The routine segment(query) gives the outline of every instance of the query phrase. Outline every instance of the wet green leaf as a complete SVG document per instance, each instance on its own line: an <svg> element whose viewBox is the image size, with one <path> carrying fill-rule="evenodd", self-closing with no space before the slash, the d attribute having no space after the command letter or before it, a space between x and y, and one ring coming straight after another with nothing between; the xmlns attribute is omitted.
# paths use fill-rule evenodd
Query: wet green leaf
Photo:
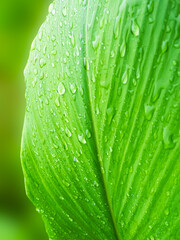
<svg viewBox="0 0 180 240"><path fill-rule="evenodd" d="M137 239L180 239L179 203L180 197L179 193L180 189L179 179L180 171L180 65L179 13L180 5L179 1L169 1L137 0L121 1L108 0L98 1L68 0L59 2L55 1L49 8L49 14L33 43L28 63L25 71L26 85L26 98L27 104L22 143L22 161L25 178L27 194L44 220L50 239L94 239L101 240L122 239L126 240Z"/></svg>

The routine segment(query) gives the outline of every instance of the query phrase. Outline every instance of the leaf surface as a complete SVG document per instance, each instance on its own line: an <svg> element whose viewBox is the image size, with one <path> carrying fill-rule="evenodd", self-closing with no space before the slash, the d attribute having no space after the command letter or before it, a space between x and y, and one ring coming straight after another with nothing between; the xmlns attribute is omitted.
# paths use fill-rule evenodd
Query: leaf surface
<svg viewBox="0 0 180 240"><path fill-rule="evenodd" d="M179 27L180 22L179 1L141 1L137 0L121 1L84 1L80 0L55 2L49 6L49 14L32 45L31 52L25 72L26 84L26 100L27 104L22 143L22 161L25 178L27 194L42 216L50 239L95 239L100 240L129 239L180 239L179 198L180 187L179 181L180 167L180 124L180 73L179 62L180 52Z"/></svg>

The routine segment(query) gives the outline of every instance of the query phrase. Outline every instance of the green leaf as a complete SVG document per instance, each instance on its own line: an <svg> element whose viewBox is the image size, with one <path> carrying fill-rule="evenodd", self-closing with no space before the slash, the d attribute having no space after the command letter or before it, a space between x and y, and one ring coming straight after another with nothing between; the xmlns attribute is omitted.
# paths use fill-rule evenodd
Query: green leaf
<svg viewBox="0 0 180 240"><path fill-rule="evenodd" d="M180 168L180 43L179 27L180 22L179 13L180 5L179 1L143 1L137 0L121 1L108 0L100 1L66 0L61 2L55 1L49 8L49 14L33 43L28 63L25 71L26 85L26 98L27 104L22 143L22 161L25 179L27 194L42 216L50 239L95 239L99 240L130 239L180 239L179 199L180 186L179 182Z"/></svg>

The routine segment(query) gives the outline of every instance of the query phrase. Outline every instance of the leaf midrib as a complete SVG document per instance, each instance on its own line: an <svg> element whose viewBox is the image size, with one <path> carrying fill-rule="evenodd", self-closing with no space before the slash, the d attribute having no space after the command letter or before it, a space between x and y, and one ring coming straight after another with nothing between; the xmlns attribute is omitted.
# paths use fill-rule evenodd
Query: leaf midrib
<svg viewBox="0 0 180 240"><path fill-rule="evenodd" d="M92 137L94 141L95 145L95 149L97 157L98 162L100 167L100 171L104 188L107 204L108 205L111 218L113 227L114 227L114 231L116 235L117 240L121 240L120 235L117 226L115 218L113 211L111 202L110 197L108 192L108 188L106 182L105 176L102 170L103 168L103 164L101 154L100 147L98 143L97 131L95 123L95 116L91 100L90 83L90 78L89 78L87 70L86 70L85 76L86 74L86 82L85 80L87 91L87 101L89 102L90 110L90 119L92 123ZM85 58L87 55L88 50L87 48L88 44L87 43L87 22L89 6L89 2L88 4L86 12L87 11L85 22L86 20L85 27ZM87 61L87 57L86 60ZM85 63L87 64L87 62Z"/></svg>

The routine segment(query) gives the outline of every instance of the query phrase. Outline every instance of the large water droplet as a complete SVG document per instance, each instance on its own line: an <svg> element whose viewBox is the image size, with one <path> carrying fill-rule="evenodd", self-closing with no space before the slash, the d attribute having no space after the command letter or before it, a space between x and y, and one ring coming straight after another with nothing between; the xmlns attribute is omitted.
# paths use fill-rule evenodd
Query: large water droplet
<svg viewBox="0 0 180 240"><path fill-rule="evenodd" d="M147 6L147 9L149 13L152 13L154 8L154 0L150 0Z"/></svg>
<svg viewBox="0 0 180 240"><path fill-rule="evenodd" d="M62 82L60 82L58 86L58 92L61 96L62 95L65 93L65 88Z"/></svg>
<svg viewBox="0 0 180 240"><path fill-rule="evenodd" d="M133 35L137 37L139 34L139 27L135 20L133 20L131 29L133 34Z"/></svg>
<svg viewBox="0 0 180 240"><path fill-rule="evenodd" d="M168 126L166 126L163 130L163 139L164 147L165 149L169 149L174 148L175 144L173 140L173 134L170 130Z"/></svg>
<svg viewBox="0 0 180 240"><path fill-rule="evenodd" d="M154 112L154 106L153 106L146 104L144 105L145 115L145 116L147 120L151 120L152 117Z"/></svg>
<svg viewBox="0 0 180 240"><path fill-rule="evenodd" d="M86 140L83 134L79 135L81 134L78 134L78 138L79 142L83 143L81 144L86 144Z"/></svg>

